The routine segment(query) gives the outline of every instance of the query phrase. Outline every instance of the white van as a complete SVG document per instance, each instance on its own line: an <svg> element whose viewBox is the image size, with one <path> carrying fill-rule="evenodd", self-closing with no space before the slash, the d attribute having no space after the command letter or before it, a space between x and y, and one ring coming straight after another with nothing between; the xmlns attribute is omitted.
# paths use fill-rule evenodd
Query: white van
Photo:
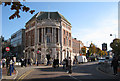
<svg viewBox="0 0 120 81"><path fill-rule="evenodd" d="M78 62L79 63L89 62L88 61L88 59L87 61L86 56L77 56Z"/></svg>

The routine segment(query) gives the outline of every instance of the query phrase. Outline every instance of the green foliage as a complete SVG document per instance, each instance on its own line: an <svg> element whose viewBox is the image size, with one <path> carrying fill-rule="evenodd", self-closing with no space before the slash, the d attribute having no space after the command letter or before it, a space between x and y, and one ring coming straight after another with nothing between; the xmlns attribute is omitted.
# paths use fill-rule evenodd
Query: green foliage
<svg viewBox="0 0 120 81"><path fill-rule="evenodd" d="M83 54L85 55L86 53L86 47L85 46L81 48Z"/></svg>
<svg viewBox="0 0 120 81"><path fill-rule="evenodd" d="M90 55L96 53L96 48L94 44L92 43L91 42L89 49Z"/></svg>
<svg viewBox="0 0 120 81"><path fill-rule="evenodd" d="M110 43L110 47L112 48L112 52L116 55L114 56L119 56L120 54L120 39L117 38L113 40L114 41Z"/></svg>
<svg viewBox="0 0 120 81"><path fill-rule="evenodd" d="M5 2L1 2L0 0L0 4L4 5L5 6L10 6L10 9L16 12L13 13L15 14L12 14L9 18L10 20L15 18L17 18L15 17L20 18L20 13L19 15L20 11L27 12L29 11L29 13L34 14L32 13L36 11L34 10L30 10L30 8L24 5L18 0L16 0L12 2L12 0L9 0L9 2L3 1ZM26 0L22 0L24 1Z"/></svg>

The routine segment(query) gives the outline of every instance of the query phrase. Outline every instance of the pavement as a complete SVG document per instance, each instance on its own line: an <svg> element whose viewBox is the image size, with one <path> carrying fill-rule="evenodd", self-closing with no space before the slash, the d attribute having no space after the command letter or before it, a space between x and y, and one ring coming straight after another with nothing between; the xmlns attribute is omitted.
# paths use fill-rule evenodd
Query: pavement
<svg viewBox="0 0 120 81"><path fill-rule="evenodd" d="M3 80L6 80L6 79L12 79L13 80L13 79L18 79L22 75L30 70L34 69L34 68L47 68L47 67L51 67L51 66L39 65L40 66L32 65L32 66L27 66L27 67L20 67L20 66L15 66L15 70L14 73L12 74L12 76L9 76L7 75L7 69L5 68L2 69L3 71L2 71L2 74L3 75L2 78ZM113 75L111 73L106 73L106 74ZM63 65L60 65L60 67ZM84 65L83 63L82 65ZM75 67L75 66L72 66ZM77 65L76 65L77 66ZM99 69L98 70L99 70ZM101 71L101 70L100 70ZM105 72L104 72L105 73Z"/></svg>
<svg viewBox="0 0 120 81"><path fill-rule="evenodd" d="M2 80L13 79L11 80L16 79L19 77L23 74L30 70L35 69L33 68L38 68L42 67L40 68L48 67L52 67L50 66L46 66L42 64L41 64L38 66L34 65L25 67L17 66L19 65L15 66L15 70L12 74L12 76L8 76L7 73L7 69L6 68L2 68Z"/></svg>
<svg viewBox="0 0 120 81"><path fill-rule="evenodd" d="M7 71L8 71L6 67L4 68L2 68L2 79L15 79L13 78L17 75L17 71L15 69L11 76L9 76L7 75Z"/></svg>

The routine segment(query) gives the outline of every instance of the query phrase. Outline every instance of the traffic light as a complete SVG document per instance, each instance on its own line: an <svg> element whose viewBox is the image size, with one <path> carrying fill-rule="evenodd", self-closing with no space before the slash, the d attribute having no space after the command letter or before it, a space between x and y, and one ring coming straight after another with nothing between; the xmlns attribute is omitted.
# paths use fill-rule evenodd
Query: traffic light
<svg viewBox="0 0 120 81"><path fill-rule="evenodd" d="M107 51L107 43L103 43L102 45L102 49L103 51Z"/></svg>

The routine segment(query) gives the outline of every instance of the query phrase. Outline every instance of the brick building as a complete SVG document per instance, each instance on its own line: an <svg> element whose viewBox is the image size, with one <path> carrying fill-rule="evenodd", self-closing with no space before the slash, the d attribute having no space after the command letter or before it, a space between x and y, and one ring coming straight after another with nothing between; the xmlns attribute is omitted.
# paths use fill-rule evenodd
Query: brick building
<svg viewBox="0 0 120 81"><path fill-rule="evenodd" d="M25 28L26 26L25 33L26 36L25 40L26 38L25 51L25 55L24 57L28 59L33 59L34 63L36 60L37 59L40 63L44 63L44 59L49 56L50 57L53 59L58 58L60 63L64 58L67 58L71 56L72 52L72 42L71 27L72 27L70 23L70 22L67 21L64 16L57 12L40 12L36 14L26 23ZM37 53L38 51L38 55Z"/></svg>
<svg viewBox="0 0 120 81"><path fill-rule="evenodd" d="M85 45L82 43L82 41L75 39L77 38L72 38L72 47L73 55L75 56L79 56L81 52L81 48Z"/></svg>

